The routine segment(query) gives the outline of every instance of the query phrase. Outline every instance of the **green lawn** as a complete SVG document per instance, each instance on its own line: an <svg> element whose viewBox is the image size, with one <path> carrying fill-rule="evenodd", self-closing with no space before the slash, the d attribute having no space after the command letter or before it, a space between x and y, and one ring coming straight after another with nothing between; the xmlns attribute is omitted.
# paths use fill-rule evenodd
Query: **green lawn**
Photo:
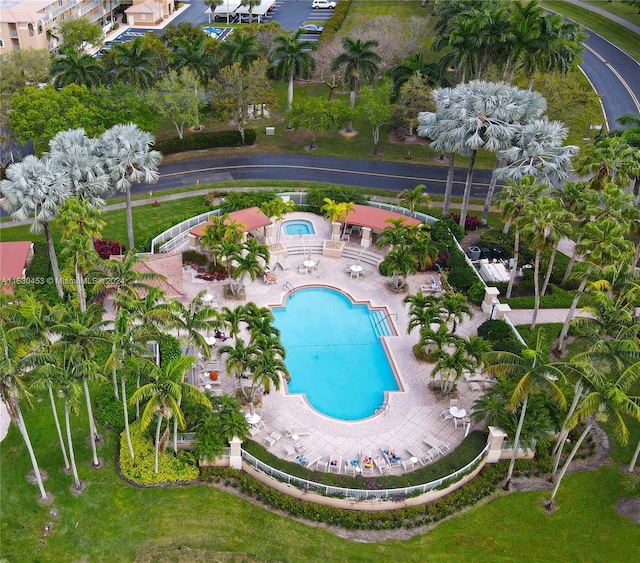
<svg viewBox="0 0 640 563"><path fill-rule="evenodd" d="M56 517L49 514L50 507L41 506L37 501L36 487L27 483L25 477L30 467L25 447L15 426L0 446L0 556L10 562L27 561L132 561L138 553L153 546L185 546L190 549L244 553L269 561L304 562L322 558L327 561L369 562L382 559L455 562L482 561L589 561L626 562L640 543L640 528L617 515L613 509L617 499L624 496L621 486L621 475L615 467L604 467L597 472L568 476L558 497L559 510L550 516L542 506L545 492L519 493L499 498L405 541L392 540L369 543L354 542L337 537L323 529L277 515L237 496L206 485L143 489L131 487L119 479L114 463L117 437L102 428L106 440L98 452L106 461L105 470L95 471L89 468L90 450L86 441L86 415L72 418L80 478L90 485L80 497L69 493L71 478L63 473L49 407L46 400L25 415L41 466L50 473L45 488L56 496L53 505L61 514ZM54 523L51 535L44 538L43 531L48 522Z"/></svg>
<svg viewBox="0 0 640 563"><path fill-rule="evenodd" d="M600 0L582 0L586 3L594 6L621 17L629 22L640 26L640 10L621 0L606 1Z"/></svg>
<svg viewBox="0 0 640 563"><path fill-rule="evenodd" d="M614 22L605 17L571 4L569 2L557 0L544 0L540 3L545 7L562 14L570 18L606 38L613 43L624 50L637 61L640 61L640 39L637 34ZM605 1L600 4L606 4Z"/></svg>

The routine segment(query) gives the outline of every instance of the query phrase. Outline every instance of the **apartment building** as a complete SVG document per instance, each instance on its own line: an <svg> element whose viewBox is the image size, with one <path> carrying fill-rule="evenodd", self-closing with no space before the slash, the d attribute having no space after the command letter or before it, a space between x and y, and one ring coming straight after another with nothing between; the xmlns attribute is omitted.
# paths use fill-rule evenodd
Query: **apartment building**
<svg viewBox="0 0 640 563"><path fill-rule="evenodd" d="M89 0L0 0L0 54L17 49L53 49L59 45L59 41L54 30L60 22L66 19L83 17L92 22L102 23L107 20L110 13L122 4L132 4L127 10L131 23L147 25L157 23L174 12L174 0L151 1L147 0Z"/></svg>

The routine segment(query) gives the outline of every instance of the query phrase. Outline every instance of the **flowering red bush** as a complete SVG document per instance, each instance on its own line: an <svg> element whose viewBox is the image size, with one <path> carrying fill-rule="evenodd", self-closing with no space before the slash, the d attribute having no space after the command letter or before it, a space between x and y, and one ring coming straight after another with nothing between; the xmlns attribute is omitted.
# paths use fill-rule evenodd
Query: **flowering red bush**
<svg viewBox="0 0 640 563"><path fill-rule="evenodd" d="M126 248L118 242L109 240L100 239L96 239L94 243L94 247L99 256L103 259L107 259L112 255L117 255L124 254Z"/></svg>
<svg viewBox="0 0 640 563"><path fill-rule="evenodd" d="M465 222L465 231L473 230L477 230L481 225L480 219L475 215L467 215ZM458 223L460 219L460 214L450 213L444 219L450 219Z"/></svg>

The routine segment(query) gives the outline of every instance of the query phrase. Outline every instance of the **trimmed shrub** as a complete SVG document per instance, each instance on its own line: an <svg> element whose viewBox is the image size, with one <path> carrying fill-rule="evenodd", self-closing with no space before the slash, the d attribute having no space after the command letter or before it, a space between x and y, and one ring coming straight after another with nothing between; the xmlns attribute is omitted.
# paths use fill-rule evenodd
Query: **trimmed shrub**
<svg viewBox="0 0 640 563"><path fill-rule="evenodd" d="M135 456L132 460L129 453L125 432L121 432L120 443L120 455L119 459L122 475L131 482L141 485L148 485L192 481L198 478L199 472L196 459L190 452L179 450L176 456L172 451L159 455L158 474L154 472L155 447L145 433L141 431L138 424L132 424L130 428L130 435Z"/></svg>
<svg viewBox="0 0 640 563"><path fill-rule="evenodd" d="M477 281L471 285L467 292L467 297L474 305L479 306L482 304L485 294L485 286L481 281Z"/></svg>
<svg viewBox="0 0 640 563"><path fill-rule="evenodd" d="M182 357L182 352L179 341L174 337L164 333L159 339L161 364L163 365L167 362Z"/></svg>
<svg viewBox="0 0 640 563"><path fill-rule="evenodd" d="M171 154L195 150L201 150L213 148L228 147L239 147L243 146L241 134L236 130L226 130L224 131L206 131L187 135L180 139L177 137L156 141L154 148L164 154ZM251 145L255 144L256 138L256 131L253 129L245 129L245 145Z"/></svg>
<svg viewBox="0 0 640 563"><path fill-rule="evenodd" d="M504 320L488 320L479 326L477 332L478 336L483 338L494 344L503 340L513 339L514 337L513 331L510 325Z"/></svg>
<svg viewBox="0 0 640 563"><path fill-rule="evenodd" d="M457 247L451 239L452 235L458 241L464 238L464 230L455 222L450 219L446 219L438 221L430 229L432 240L440 245L446 245L445 250L450 252Z"/></svg>
<svg viewBox="0 0 640 563"><path fill-rule="evenodd" d="M102 387L96 397L95 416L99 423L118 433L124 431L124 412L122 402L122 397L115 399L113 386L110 382ZM135 390L135 385L133 381L126 381L127 398L131 396ZM135 419L135 408L129 407L128 412L129 424L133 423ZM120 378L118 378L118 391L121 392L121 385Z"/></svg>
<svg viewBox="0 0 640 563"><path fill-rule="evenodd" d="M205 266L208 262L207 256L195 250L192 249L182 252L182 264L193 264L197 266Z"/></svg>
<svg viewBox="0 0 640 563"><path fill-rule="evenodd" d="M94 247L99 256L104 260L108 259L111 255L123 255L126 251L126 247L120 243L116 241L100 239L95 239Z"/></svg>
<svg viewBox="0 0 640 563"><path fill-rule="evenodd" d="M341 27L343 22L348 15L352 0L339 0L331 16L324 24L324 28L319 38L319 42L327 43L327 42L331 41L337 32Z"/></svg>
<svg viewBox="0 0 640 563"><path fill-rule="evenodd" d="M254 191L231 191L224 194L224 200L220 202L219 208L222 213L228 213L249 208L255 206L259 207L265 203L272 200L277 197L278 190L256 190Z"/></svg>
<svg viewBox="0 0 640 563"><path fill-rule="evenodd" d="M465 219L465 224L464 231L477 230L481 225L480 219L475 215L467 215ZM450 213L444 218L455 222L458 226L460 219L460 214Z"/></svg>
<svg viewBox="0 0 640 563"><path fill-rule="evenodd" d="M567 291L555 285L549 284L550 295L541 296L540 301L540 309L563 308L569 308L574 298L573 293ZM535 300L535 296L528 296L524 297L516 297L506 301L512 309L530 309L534 308Z"/></svg>

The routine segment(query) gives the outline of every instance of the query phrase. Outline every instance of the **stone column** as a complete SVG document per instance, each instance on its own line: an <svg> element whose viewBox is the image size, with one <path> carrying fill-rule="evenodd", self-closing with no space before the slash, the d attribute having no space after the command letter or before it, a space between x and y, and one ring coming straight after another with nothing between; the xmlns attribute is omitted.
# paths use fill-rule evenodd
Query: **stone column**
<svg viewBox="0 0 640 563"><path fill-rule="evenodd" d="M360 243L362 247L367 248L371 245L371 228L363 227L362 230L361 241Z"/></svg>
<svg viewBox="0 0 640 563"><path fill-rule="evenodd" d="M488 429L489 430L488 439L489 449L487 461L489 463L495 463L500 462L502 450L502 445L505 439L508 435L501 429L499 427L489 426Z"/></svg>
<svg viewBox="0 0 640 563"><path fill-rule="evenodd" d="M229 466L235 469L242 470L241 444L243 443L242 440L234 436L230 441L230 449Z"/></svg>
<svg viewBox="0 0 640 563"><path fill-rule="evenodd" d="M495 319L501 320L506 319L504 318L508 316L508 314L511 310L510 306L507 304L499 304L496 309L494 316Z"/></svg>
<svg viewBox="0 0 640 563"><path fill-rule="evenodd" d="M482 310L485 314L490 314L493 306L494 308L499 305L499 301L497 301L497 298L500 293L499 289L492 287L485 287L485 295L481 306ZM494 315L495 317L495 310Z"/></svg>
<svg viewBox="0 0 640 563"><path fill-rule="evenodd" d="M332 224L331 239L332 242L338 242L340 239L341 223L337 222L333 222Z"/></svg>
<svg viewBox="0 0 640 563"><path fill-rule="evenodd" d="M265 243L267 246L271 246L276 243L275 242L274 226L275 225L271 224L265 227Z"/></svg>

